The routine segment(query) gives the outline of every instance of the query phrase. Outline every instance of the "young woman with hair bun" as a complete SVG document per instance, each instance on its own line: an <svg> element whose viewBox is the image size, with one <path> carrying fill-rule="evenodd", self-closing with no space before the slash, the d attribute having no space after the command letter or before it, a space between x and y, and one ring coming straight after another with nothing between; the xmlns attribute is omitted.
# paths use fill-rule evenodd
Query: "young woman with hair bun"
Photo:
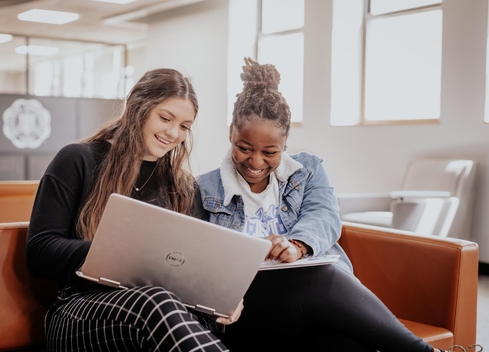
<svg viewBox="0 0 489 352"><path fill-rule="evenodd" d="M306 256L329 254L340 255L336 264L259 272L244 298L244 307L239 321L227 327L224 333L218 334L232 352L253 351L326 351L365 352L369 351L396 352L433 352L439 351L413 334L395 317L383 303L354 276L350 261L337 242L341 233L338 203L320 157L303 152L292 156L285 152L291 124L291 114L288 104L278 89L280 74L273 65L261 65L247 57L241 76L244 86L235 103L229 135L231 145L219 168L197 177L204 207L208 213L208 221L254 236L265 238L273 243L267 259L283 262L293 262Z"/></svg>

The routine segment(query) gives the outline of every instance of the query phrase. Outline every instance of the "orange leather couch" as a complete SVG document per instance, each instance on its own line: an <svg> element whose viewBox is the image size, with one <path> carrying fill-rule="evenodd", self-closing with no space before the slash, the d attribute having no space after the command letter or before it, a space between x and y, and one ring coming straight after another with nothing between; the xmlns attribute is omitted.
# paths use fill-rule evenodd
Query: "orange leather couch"
<svg viewBox="0 0 489 352"><path fill-rule="evenodd" d="M27 234L28 222L13 222L11 223L0 223L0 333L0 351L18 350L27 351L42 351L44 347L44 330L43 326L45 313L51 304L55 302L57 289L54 282L33 277L27 269L25 259L25 249Z"/></svg>
<svg viewBox="0 0 489 352"><path fill-rule="evenodd" d="M0 223L8 222L29 221L35 196L40 181L0 181Z"/></svg>
<svg viewBox="0 0 489 352"><path fill-rule="evenodd" d="M426 237L385 229L345 223L340 242L352 260L356 276L383 300L390 309L414 332L437 347L446 349L453 344L468 346L476 341L476 314L478 275L478 246L472 242L452 238ZM52 282L33 277L27 270L25 262L25 247L28 222L0 223L0 351L16 350L27 351L43 351L44 345L43 318L48 308L54 301L56 296L56 285Z"/></svg>
<svg viewBox="0 0 489 352"><path fill-rule="evenodd" d="M478 271L478 245L474 242L452 238L429 236L422 236L402 231L344 222L340 243L352 261L355 275L387 305L390 309L410 330L437 348L446 349L455 344L467 347L476 342Z"/></svg>

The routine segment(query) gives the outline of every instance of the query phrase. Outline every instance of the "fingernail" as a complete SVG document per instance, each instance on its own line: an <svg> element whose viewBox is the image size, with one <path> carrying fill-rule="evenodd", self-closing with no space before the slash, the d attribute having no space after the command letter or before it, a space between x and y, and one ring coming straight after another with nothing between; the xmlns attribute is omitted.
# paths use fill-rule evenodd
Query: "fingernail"
<svg viewBox="0 0 489 352"><path fill-rule="evenodd" d="M230 317L229 319L231 323L234 322L234 317Z"/></svg>
<svg viewBox="0 0 489 352"><path fill-rule="evenodd" d="M218 324L222 323L222 319L218 318L216 321L217 324L218 322Z"/></svg>

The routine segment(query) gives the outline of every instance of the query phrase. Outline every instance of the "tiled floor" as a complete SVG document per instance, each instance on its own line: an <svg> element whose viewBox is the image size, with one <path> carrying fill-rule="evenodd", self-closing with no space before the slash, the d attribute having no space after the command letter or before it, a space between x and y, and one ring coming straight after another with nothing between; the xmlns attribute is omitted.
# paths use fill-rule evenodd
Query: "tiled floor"
<svg viewBox="0 0 489 352"><path fill-rule="evenodd" d="M484 351L489 350L489 275L479 275L478 300L477 328L477 343L484 347Z"/></svg>

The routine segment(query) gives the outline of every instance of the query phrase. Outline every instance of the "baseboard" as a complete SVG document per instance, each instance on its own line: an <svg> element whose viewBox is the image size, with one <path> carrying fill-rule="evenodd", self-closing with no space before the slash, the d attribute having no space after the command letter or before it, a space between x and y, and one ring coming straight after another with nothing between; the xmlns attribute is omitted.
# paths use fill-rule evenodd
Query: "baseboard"
<svg viewBox="0 0 489 352"><path fill-rule="evenodd" d="M479 275L485 275L489 276L489 264L487 263L485 263L479 262Z"/></svg>

